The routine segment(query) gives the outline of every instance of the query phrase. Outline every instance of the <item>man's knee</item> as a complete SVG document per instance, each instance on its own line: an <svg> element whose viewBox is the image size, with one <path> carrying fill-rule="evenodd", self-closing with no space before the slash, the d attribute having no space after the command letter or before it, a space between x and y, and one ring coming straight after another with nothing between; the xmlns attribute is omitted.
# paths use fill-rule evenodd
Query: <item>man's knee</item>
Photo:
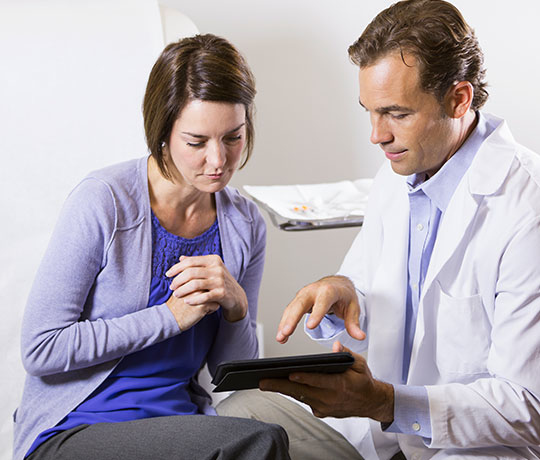
<svg viewBox="0 0 540 460"><path fill-rule="evenodd" d="M249 418L257 418L254 415L259 407L262 393L258 390L244 390L242 391L237 391L219 403L216 408L216 412L221 416L227 416Z"/></svg>

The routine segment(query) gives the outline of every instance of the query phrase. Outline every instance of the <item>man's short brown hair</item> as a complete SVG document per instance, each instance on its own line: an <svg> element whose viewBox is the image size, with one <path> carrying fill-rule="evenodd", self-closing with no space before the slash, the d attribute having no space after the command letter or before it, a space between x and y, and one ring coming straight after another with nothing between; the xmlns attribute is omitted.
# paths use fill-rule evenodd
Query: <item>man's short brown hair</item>
<svg viewBox="0 0 540 460"><path fill-rule="evenodd" d="M424 91L432 93L441 102L449 89L455 82L464 81L470 82L475 90L471 108L478 111L488 99L487 85L484 80L485 72L483 66L484 58L474 31L465 21L458 9L444 0L405 0L394 4L377 15L354 44L348 50L351 60L361 68L374 64L377 60L395 52L400 53L404 63L409 65L404 58L406 54L414 55L420 66L420 86Z"/></svg>

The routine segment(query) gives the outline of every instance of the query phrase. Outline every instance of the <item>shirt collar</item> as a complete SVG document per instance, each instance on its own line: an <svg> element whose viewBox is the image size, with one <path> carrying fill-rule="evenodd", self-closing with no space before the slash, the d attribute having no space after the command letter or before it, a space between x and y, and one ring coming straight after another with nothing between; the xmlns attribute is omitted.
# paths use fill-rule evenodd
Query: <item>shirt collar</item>
<svg viewBox="0 0 540 460"><path fill-rule="evenodd" d="M477 112L477 125L463 144L449 160L445 162L438 172L426 181L424 179L426 174L413 174L407 177L407 183L409 187L409 195L422 190L435 205L444 213L453 194L462 178L471 164L477 151L486 138L490 135L493 130L481 112Z"/></svg>

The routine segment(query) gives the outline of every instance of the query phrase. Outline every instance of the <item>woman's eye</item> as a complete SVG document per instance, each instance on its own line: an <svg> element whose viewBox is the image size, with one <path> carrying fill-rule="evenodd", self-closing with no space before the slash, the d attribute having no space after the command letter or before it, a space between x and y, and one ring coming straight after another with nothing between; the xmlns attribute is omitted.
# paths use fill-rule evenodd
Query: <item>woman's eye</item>
<svg viewBox="0 0 540 460"><path fill-rule="evenodd" d="M189 142L188 141L186 145L194 148L199 148L203 146L204 144L204 142L197 142L195 143Z"/></svg>
<svg viewBox="0 0 540 460"><path fill-rule="evenodd" d="M242 136L240 135L236 136L234 136L228 137L224 140L229 143L234 143L242 139Z"/></svg>

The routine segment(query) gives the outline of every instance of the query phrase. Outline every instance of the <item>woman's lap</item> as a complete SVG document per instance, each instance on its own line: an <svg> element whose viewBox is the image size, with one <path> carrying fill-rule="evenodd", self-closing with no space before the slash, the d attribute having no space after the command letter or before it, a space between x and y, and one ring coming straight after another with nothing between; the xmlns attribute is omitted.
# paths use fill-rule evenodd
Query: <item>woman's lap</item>
<svg viewBox="0 0 540 460"><path fill-rule="evenodd" d="M288 459L288 442L286 433L281 427L252 420L230 417L195 415L150 418L126 422L83 425L61 433L48 440L37 449L27 460L124 460L153 460L157 458L165 458L169 460L213 459L218 460L232 459L245 460Z"/></svg>

